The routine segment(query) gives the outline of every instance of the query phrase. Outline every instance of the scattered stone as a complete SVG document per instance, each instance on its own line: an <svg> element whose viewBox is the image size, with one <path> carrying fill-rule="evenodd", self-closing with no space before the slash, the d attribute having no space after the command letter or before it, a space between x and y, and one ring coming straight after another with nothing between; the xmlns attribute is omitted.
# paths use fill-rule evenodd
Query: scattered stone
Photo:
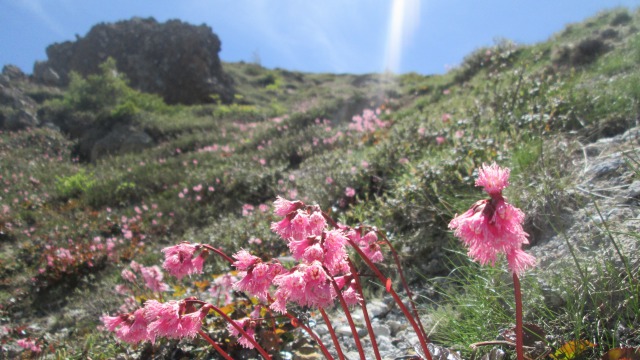
<svg viewBox="0 0 640 360"><path fill-rule="evenodd" d="M619 155L621 154L617 154L610 158L594 164L588 168L586 173L587 177L597 178L612 174L617 170L623 165L625 164L624 159Z"/></svg>
<svg viewBox="0 0 640 360"><path fill-rule="evenodd" d="M391 332L390 327L384 324L373 324L372 327L373 331L377 338L379 336L385 337L389 337L391 336Z"/></svg>
<svg viewBox="0 0 640 360"><path fill-rule="evenodd" d="M390 310L390 309L387 304L382 301L378 300L373 300L368 302L367 303L367 310L369 314L372 318L377 317L382 317L386 315Z"/></svg>

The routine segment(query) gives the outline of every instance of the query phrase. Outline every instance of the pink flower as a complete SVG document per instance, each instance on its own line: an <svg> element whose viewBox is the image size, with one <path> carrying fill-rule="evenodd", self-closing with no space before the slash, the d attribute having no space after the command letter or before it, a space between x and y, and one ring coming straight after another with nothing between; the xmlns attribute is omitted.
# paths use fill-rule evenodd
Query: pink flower
<svg viewBox="0 0 640 360"><path fill-rule="evenodd" d="M451 115L448 113L444 113L442 116L442 121L446 123L450 121L451 119Z"/></svg>
<svg viewBox="0 0 640 360"><path fill-rule="evenodd" d="M278 263L267 263L259 262L244 271L238 273L239 280L233 286L234 290L245 291L263 301L266 301L268 297L268 291L275 277L281 273L283 269L282 265Z"/></svg>
<svg viewBox="0 0 640 360"><path fill-rule="evenodd" d="M303 257L307 248L318 242L326 225L326 221L320 211L315 211L309 216L303 210L299 210L290 222L287 221L291 214L280 222L272 224L272 229L286 240L288 241L289 248L295 258L299 260Z"/></svg>
<svg viewBox="0 0 640 360"><path fill-rule="evenodd" d="M244 216L248 216L252 214L253 214L255 208L253 205L249 204L244 204L242 208L242 215Z"/></svg>
<svg viewBox="0 0 640 360"><path fill-rule="evenodd" d="M334 229L326 232L324 238L323 244L325 255L323 263L331 273L332 275L336 275L342 272L348 272L349 268L348 264L346 261L347 257L346 246L348 239L342 231Z"/></svg>
<svg viewBox="0 0 640 360"><path fill-rule="evenodd" d="M209 290L212 297L217 299L218 303L220 303L220 298L223 297L223 305L229 304L233 299L231 292L234 283L238 281L237 277L231 273L227 273L215 278L212 285Z"/></svg>
<svg viewBox="0 0 640 360"><path fill-rule="evenodd" d="M462 240L465 245L469 248L468 255L483 265L489 263L494 265L499 253L505 253L511 271L515 273L522 273L525 269L535 266L535 259L521 250L522 244L528 244L528 234L524 232L522 225L525 215L521 210L506 202L501 193L502 189L508 185L509 169L503 169L494 164L490 166L484 166L479 172L479 177L476 182L476 186L484 186L486 191L491 195L491 199L481 200L477 202L466 212L455 217L449 224L449 228L454 230L454 235Z"/></svg>
<svg viewBox="0 0 640 360"><path fill-rule="evenodd" d="M262 240L261 239L256 237L253 237L248 240L249 245L250 244L254 244L258 245L262 244Z"/></svg>
<svg viewBox="0 0 640 360"><path fill-rule="evenodd" d="M162 251L165 255L165 260L163 264L163 268L176 278L180 279L186 275L197 274L202 273L204 259L207 254L206 250L203 250L198 256L194 258L194 253L203 247L199 244L194 245L187 242L183 242L174 246L164 248Z"/></svg>
<svg viewBox="0 0 640 360"><path fill-rule="evenodd" d="M255 340L255 332L256 322L248 318L244 318L237 321L233 320L235 324L242 328L248 336ZM227 324L227 328L231 335L238 337L238 343L242 346L249 349L255 348L251 341L246 338L244 334L243 336L238 329L231 324Z"/></svg>
<svg viewBox="0 0 640 360"><path fill-rule="evenodd" d="M308 229L309 235L318 236L322 234L322 232L326 226L326 221L322 213L318 211L314 211L309 217L309 227Z"/></svg>
<svg viewBox="0 0 640 360"><path fill-rule="evenodd" d="M478 172L478 178L475 182L476 186L482 186L487 193L493 197L496 195L500 195L503 189L509 185L508 181L510 174L510 168L502 168L494 163L489 166L483 163L482 167Z"/></svg>
<svg viewBox="0 0 640 360"><path fill-rule="evenodd" d="M383 261L383 255L380 247L378 243L378 239L376 234L374 231L370 231L362 237L360 237L360 233L356 230L349 234L351 239L358 245L363 252L372 262L377 263Z"/></svg>
<svg viewBox="0 0 640 360"><path fill-rule="evenodd" d="M314 261L309 264L299 264L288 272L275 277L273 282L278 288L274 296L276 301L269 307L276 312L286 313L286 306L287 302L293 302L303 306L307 306L320 308L324 308L332 305L336 295L329 277L320 261Z"/></svg>
<svg viewBox="0 0 640 360"><path fill-rule="evenodd" d="M341 290L343 297L348 306L353 306L359 304L362 299L357 291L355 287L355 281L349 276L343 276L335 279L338 286Z"/></svg>
<svg viewBox="0 0 640 360"><path fill-rule="evenodd" d="M260 262L262 262L260 258L249 253L247 250L242 249L235 254L231 256L237 260L232 264L237 269L241 271L247 271L251 267Z"/></svg>
<svg viewBox="0 0 640 360"><path fill-rule="evenodd" d="M309 234L310 223L309 219L309 215L304 212L299 210L296 215L291 221L290 233L290 237L296 240L302 240L306 238Z"/></svg>
<svg viewBox="0 0 640 360"><path fill-rule="evenodd" d="M299 240L293 239L289 239L288 244L287 244L291 253L296 260L301 260L305 255L305 254L309 248L320 242L320 237L313 236L309 236Z"/></svg>
<svg viewBox="0 0 640 360"><path fill-rule="evenodd" d="M354 188L348 187L345 190L345 195L348 197L354 197L356 193Z"/></svg>
<svg viewBox="0 0 640 360"><path fill-rule="evenodd" d="M512 272L519 274L523 273L526 269L534 267L536 265L536 261L535 257L525 252L521 249L515 248L506 254L507 260Z"/></svg>
<svg viewBox="0 0 640 360"><path fill-rule="evenodd" d="M168 291L169 287L166 283L162 282L163 278L163 275L159 267L154 265L150 267L141 267L140 271L147 287L153 291L158 292Z"/></svg>
<svg viewBox="0 0 640 360"><path fill-rule="evenodd" d="M282 314L287 313L286 305L290 298L294 297L294 300L299 298L304 293L305 289L304 273L295 268L288 272L274 277L273 283L278 287L274 295L275 301L270 306L271 309ZM299 268L302 265L298 265Z"/></svg>
<svg viewBox="0 0 640 360"><path fill-rule="evenodd" d="M290 201L278 196L274 204L274 213L279 216L283 217L296 210L300 208L303 204L299 201Z"/></svg>
<svg viewBox="0 0 640 360"><path fill-rule="evenodd" d="M31 339L20 339L16 341L17 345L25 349L30 350L33 352L37 353L41 352L41 348L40 345L37 345L35 340Z"/></svg>
<svg viewBox="0 0 640 360"><path fill-rule="evenodd" d="M122 278L130 282L135 282L137 279L136 275L130 270L128 269L124 269L121 273Z"/></svg>
<svg viewBox="0 0 640 360"><path fill-rule="evenodd" d="M208 313L211 308L211 305L207 304L201 308L192 312L182 314L180 318L179 326L175 333L176 338L194 338L202 326L202 320L206 317Z"/></svg>
<svg viewBox="0 0 640 360"><path fill-rule="evenodd" d="M317 242L311 246L308 247L307 246L302 255L302 258L305 262L310 263L314 261L323 261L324 259L324 251L322 247L319 242Z"/></svg>
<svg viewBox="0 0 640 360"><path fill-rule="evenodd" d="M436 138L436 143L439 145L443 144L446 140L445 137L439 136L437 137Z"/></svg>
<svg viewBox="0 0 640 360"><path fill-rule="evenodd" d="M163 303L161 303L155 300L147 300L143 309L144 309L144 317L148 324L149 337L152 343L154 343L156 337L161 337L176 338L180 321L181 302L175 301L174 300Z"/></svg>
<svg viewBox="0 0 640 360"><path fill-rule="evenodd" d="M127 295L131 293L131 290L126 285L118 284L115 287L116 294L117 293L121 295Z"/></svg>
<svg viewBox="0 0 640 360"><path fill-rule="evenodd" d="M149 340L153 341L155 338L152 338L147 330L147 322L144 316L145 311L143 307L132 313L122 314L115 317L111 317L105 314L101 319L108 331L114 332L117 338L125 342L134 344L142 341Z"/></svg>
<svg viewBox="0 0 640 360"><path fill-rule="evenodd" d="M198 310L190 303L185 300L161 303L155 300L148 300L145 304L144 311L144 316L148 324L149 338L153 343L156 337L162 337L179 339L184 338L193 338L201 328L202 320L208 313L212 305L206 304Z"/></svg>
<svg viewBox="0 0 640 360"><path fill-rule="evenodd" d="M294 300L303 306L322 308L328 307L332 305L336 295L329 276L325 271L321 261L315 261L307 266L303 267L304 273L305 291L301 294L295 294L297 295Z"/></svg>

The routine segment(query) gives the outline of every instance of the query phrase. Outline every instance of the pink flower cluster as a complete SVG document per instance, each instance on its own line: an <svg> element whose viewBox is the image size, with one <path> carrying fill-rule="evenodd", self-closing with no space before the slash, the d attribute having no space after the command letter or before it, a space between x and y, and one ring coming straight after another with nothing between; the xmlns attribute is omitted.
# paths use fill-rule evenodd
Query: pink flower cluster
<svg viewBox="0 0 640 360"><path fill-rule="evenodd" d="M328 229L328 224L318 206L308 206L299 201L291 201L278 197L275 203L274 213L283 218L278 222L272 223L271 229L285 240L293 257L299 263L288 271L279 268L279 273L273 277L273 283L277 288L273 296L275 300L270 307L275 312L286 313L286 306L289 301L303 306L324 308L332 305L337 296L335 282L342 295L350 305L357 304L360 300L353 286L348 260L347 245L351 236L355 236L355 231L349 228L339 229ZM242 251L235 255L247 259L252 255ZM259 263L257 259L251 258L251 264ZM378 260L378 254L373 256ZM263 287L259 291L266 291Z"/></svg>
<svg viewBox="0 0 640 360"><path fill-rule="evenodd" d="M283 269L282 265L278 263L265 263L259 258L252 255L246 250L241 250L232 256L237 260L232 265L239 271L238 276L239 280L232 286L235 290L247 292L263 301L267 300L269 288L275 277L281 273Z"/></svg>
<svg viewBox="0 0 640 360"><path fill-rule="evenodd" d="M208 291L211 295L216 301L217 306L225 305L230 303L234 300L231 291L233 290L233 286L238 280L237 276L231 273L227 273L222 275L215 278Z"/></svg>
<svg viewBox="0 0 640 360"><path fill-rule="evenodd" d="M136 343L147 340L154 343L157 337L161 337L173 339L188 338L193 338L201 328L202 321L212 307L206 304L197 310L190 298L179 301L170 301L163 303L153 300L146 301L144 306L130 313L122 314L113 317L106 315L102 316L101 320L107 330L115 333L116 337L122 341L130 343Z"/></svg>
<svg viewBox="0 0 640 360"><path fill-rule="evenodd" d="M153 292L161 292L168 291L169 287L163 280L163 274L160 268L156 265L147 267L141 265L134 261L130 262L130 269L125 269L120 273L123 279L130 283L135 284L138 280L136 273L140 274L146 287ZM116 289L118 293L125 294L133 292L124 285L119 285Z"/></svg>
<svg viewBox="0 0 640 360"><path fill-rule="evenodd" d="M40 345L38 345L34 339L20 339L16 341L16 344L23 348L27 350L29 350L35 353L39 353L42 351Z"/></svg>
<svg viewBox="0 0 640 360"><path fill-rule="evenodd" d="M246 318L238 320L233 320L235 324L242 328L246 333L249 336L255 340L255 336L257 323L249 318ZM231 335L237 337L239 344L246 348L253 349L254 345L246 337L241 335L240 331L234 326L230 323L227 328Z"/></svg>
<svg viewBox="0 0 640 360"><path fill-rule="evenodd" d="M505 253L511 271L518 274L535 265L535 258L522 250L521 246L528 243L528 235L523 229L524 213L519 209L508 203L502 195L502 190L509 185L508 181L510 173L509 168L502 168L495 164L487 166L483 164L476 182L476 186L482 186L491 198L478 201L466 212L455 217L449 224L449 228L454 230L454 235L462 240L469 249L468 253L470 257L484 265L488 263L494 265L499 253Z"/></svg>
<svg viewBox="0 0 640 360"><path fill-rule="evenodd" d="M332 305L337 297L341 297L345 305L354 305L362 302L348 256L347 245L356 246L371 262L381 262L383 257L375 229L368 231L364 228L352 228L336 224L322 212L317 205L307 205L300 201L290 201L278 196L274 204L274 213L282 219L271 224L271 229L286 241L292 256L299 263L287 270L277 259L267 262L243 249L229 257L216 248L206 245L185 242L163 249L165 256L163 268L178 278L202 272L204 259L209 252L214 252L226 258L238 272L236 276L229 274L217 278L210 290L213 296L226 303L232 300L230 289L245 292L257 298L262 302L248 318L237 320L227 319L230 333L239 336L238 344L252 349L257 328L260 324L260 308L267 308L278 313L288 314L287 305L293 303L306 307L323 309ZM193 298L162 303L155 300L147 300L142 308L134 308L135 298L129 296L130 301L121 308L121 314L113 317L104 315L101 319L107 330L115 333L116 337L125 342L155 341L157 337L176 339L195 336L201 328L202 321L211 308L220 314L219 309L213 305ZM136 273L140 273L150 289L157 292L164 290L151 281L161 282L162 274L158 267L143 267L133 261L130 269L123 270L122 277L132 283L138 280ZM124 293L132 292L125 287L121 287ZM201 303L199 310L194 307Z"/></svg>
<svg viewBox="0 0 640 360"><path fill-rule="evenodd" d="M383 261L383 257L376 232L372 230L368 232L362 236L362 229L352 229L347 233L347 237L352 240L353 243L357 244L366 256L374 263L378 263Z"/></svg>
<svg viewBox="0 0 640 360"><path fill-rule="evenodd" d="M374 111L370 109L365 109L362 115L357 115L353 116L351 125L349 123L349 129L359 132L372 132L379 128L387 127L388 123L379 119Z"/></svg>
<svg viewBox="0 0 640 360"><path fill-rule="evenodd" d="M187 242L181 242L180 244L164 248L162 251L165 255L165 260L162 267L178 279L182 279L185 275L198 274L202 273L204 261L209 252L199 244L191 244ZM196 257L195 255L199 250L199 253Z"/></svg>

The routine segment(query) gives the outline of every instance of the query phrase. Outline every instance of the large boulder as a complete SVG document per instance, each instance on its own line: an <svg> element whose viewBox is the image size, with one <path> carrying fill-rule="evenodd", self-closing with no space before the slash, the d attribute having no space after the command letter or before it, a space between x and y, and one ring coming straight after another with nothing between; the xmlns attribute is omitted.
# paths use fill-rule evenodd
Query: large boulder
<svg viewBox="0 0 640 360"><path fill-rule="evenodd" d="M30 97L26 95L19 85L27 79L26 75L17 67L12 65L5 65L0 74L0 130L18 130L38 126L40 123L37 116L37 103Z"/></svg>
<svg viewBox="0 0 640 360"><path fill-rule="evenodd" d="M35 63L33 75L39 81L46 84L64 86L68 84L70 71L75 71L84 76L99 73L99 65L110 57L116 60L118 70L127 76L131 86L141 91L159 94L170 104L179 103L188 104L213 102L213 96L227 103L233 100L232 78L224 74L218 54L221 48L220 40L210 27L205 25L195 26L176 20L159 23L154 19L134 18L130 20L113 23L102 23L93 27L85 37L77 37L76 41L69 41L51 45L46 49L48 61Z"/></svg>

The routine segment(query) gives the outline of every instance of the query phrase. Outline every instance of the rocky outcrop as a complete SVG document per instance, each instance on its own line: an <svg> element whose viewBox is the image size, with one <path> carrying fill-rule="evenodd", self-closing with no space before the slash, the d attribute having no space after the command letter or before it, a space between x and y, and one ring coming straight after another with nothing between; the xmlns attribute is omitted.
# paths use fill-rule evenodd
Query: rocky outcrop
<svg viewBox="0 0 640 360"><path fill-rule="evenodd" d="M33 74L36 80L46 84L63 86L69 83L69 73L74 70L84 76L99 73L99 65L110 57L116 60L118 70L126 75L132 87L144 92L156 93L162 96L167 103L179 103L188 104L212 102L214 96L227 103L233 100L232 79L224 73L218 55L221 48L220 40L210 27L205 25L195 26L176 20L159 23L154 19L134 18L130 20L113 23L104 23L94 26L85 37L78 37L76 41L69 41L51 45L46 49L48 61L35 63Z"/></svg>
<svg viewBox="0 0 640 360"><path fill-rule="evenodd" d="M31 97L27 96L17 84L26 80L26 76L18 67L11 65L5 65L0 76L0 129L13 130L18 130L31 127L38 126L40 123L37 116L37 104Z"/></svg>

